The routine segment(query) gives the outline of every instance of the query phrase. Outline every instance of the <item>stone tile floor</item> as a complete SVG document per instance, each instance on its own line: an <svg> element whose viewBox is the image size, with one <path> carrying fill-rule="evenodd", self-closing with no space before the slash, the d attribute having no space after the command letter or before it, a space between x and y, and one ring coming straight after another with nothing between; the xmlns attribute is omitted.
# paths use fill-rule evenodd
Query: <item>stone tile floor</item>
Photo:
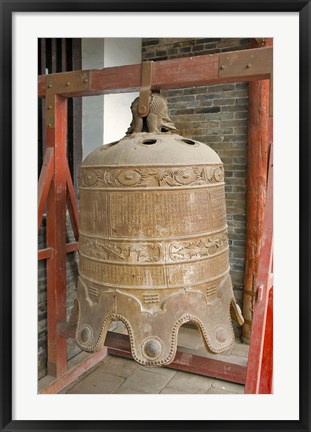
<svg viewBox="0 0 311 432"><path fill-rule="evenodd" d="M158 394L244 394L244 386L238 384L185 372L178 371L164 367L158 368L147 368L140 365L132 360L114 356L108 355L104 360L83 375L76 381L59 393L78 394ZM236 364L246 365L248 353L248 346L238 341L234 347L224 353L215 355L207 353L204 346L203 341L197 329L185 327L181 327L178 338L178 349L187 352L195 353L210 358L227 360ZM124 328L120 325L115 331L122 333L126 332Z"/></svg>

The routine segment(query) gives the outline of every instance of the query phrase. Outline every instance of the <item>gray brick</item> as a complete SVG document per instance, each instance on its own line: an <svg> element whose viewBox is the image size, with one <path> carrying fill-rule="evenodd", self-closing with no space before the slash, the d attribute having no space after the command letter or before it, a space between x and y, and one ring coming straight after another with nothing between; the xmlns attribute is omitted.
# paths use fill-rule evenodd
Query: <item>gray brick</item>
<svg viewBox="0 0 311 432"><path fill-rule="evenodd" d="M192 48L192 52L195 52L193 53L200 51L200 52L204 51L204 44L200 44L200 45L193 46Z"/></svg>
<svg viewBox="0 0 311 432"><path fill-rule="evenodd" d="M204 43L208 44L218 42L222 40L219 38L201 38L197 40L196 39L195 43ZM215 45L216 47L216 44Z"/></svg>
<svg viewBox="0 0 311 432"><path fill-rule="evenodd" d="M248 117L248 113L245 109L245 112L235 112L234 114L234 118L237 119L247 119Z"/></svg>
<svg viewBox="0 0 311 432"><path fill-rule="evenodd" d="M221 100L222 96L222 93L220 92L216 93L206 93L198 94L196 97L197 100L203 101L208 100L212 100L216 99L217 100Z"/></svg>
<svg viewBox="0 0 311 432"><path fill-rule="evenodd" d="M234 106L229 105L225 105L221 108L223 112L235 112L233 113L247 111L247 105L232 105Z"/></svg>
<svg viewBox="0 0 311 432"><path fill-rule="evenodd" d="M223 106L234 105L236 101L234 98L228 98L224 99L218 99L213 101L214 106Z"/></svg>
<svg viewBox="0 0 311 432"><path fill-rule="evenodd" d="M248 97L243 97L245 98L237 98L236 100L236 104L239 105L243 105L247 106L248 104Z"/></svg>
<svg viewBox="0 0 311 432"><path fill-rule="evenodd" d="M224 92L234 90L234 84L222 84L220 85L216 85L208 86L208 92L212 92L212 93L220 91L220 92Z"/></svg>
<svg viewBox="0 0 311 432"><path fill-rule="evenodd" d="M197 114L204 113L216 113L220 112L220 108L218 107L206 107L204 108L197 108L195 109L195 113L199 113Z"/></svg>

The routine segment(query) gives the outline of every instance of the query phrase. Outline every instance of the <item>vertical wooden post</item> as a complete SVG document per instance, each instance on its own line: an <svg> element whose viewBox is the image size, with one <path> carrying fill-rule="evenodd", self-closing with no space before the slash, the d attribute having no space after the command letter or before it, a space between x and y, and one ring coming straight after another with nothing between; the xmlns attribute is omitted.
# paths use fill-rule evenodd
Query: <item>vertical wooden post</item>
<svg viewBox="0 0 311 432"><path fill-rule="evenodd" d="M48 199L47 218L47 246L53 249L52 257L47 262L47 302L48 354L48 374L58 377L62 375L67 369L67 349L66 338L57 334L57 322L66 320L66 252L65 248L66 242L66 166L67 162L66 155L67 125L67 99L63 97L56 95L52 92L47 91L46 106L49 111L46 137L47 147L54 147L55 168ZM55 114L51 116L50 111Z"/></svg>
<svg viewBox="0 0 311 432"><path fill-rule="evenodd" d="M273 390L272 386L273 370L273 289L271 288L269 293L269 297L268 301L265 331L264 341L262 362L261 371L261 378L259 386L259 394L271 394Z"/></svg>
<svg viewBox="0 0 311 432"><path fill-rule="evenodd" d="M257 278L258 264L262 232L264 210L266 197L268 156L272 128L271 125L271 117L269 120L270 100L270 84L269 80L255 81L249 83L249 118L248 123L247 188L247 215L245 263L243 303L243 314L245 321L242 332L243 341L249 343L252 326L255 289L255 282ZM253 48L260 46L272 46L273 41L270 37L269 39L253 40L252 45Z"/></svg>
<svg viewBox="0 0 311 432"><path fill-rule="evenodd" d="M255 288L258 289L254 303L254 318L253 323L254 327L251 336L251 340L248 361L245 388L245 394L249 394L270 393L272 384L272 373L273 361L272 357L273 351L273 324L272 301L272 293L271 291L273 283L271 276L272 272L273 248L273 162L272 155L269 164L269 168L267 190L267 199L264 213L263 230L264 234L261 241L262 248L259 261L257 277L255 283Z"/></svg>

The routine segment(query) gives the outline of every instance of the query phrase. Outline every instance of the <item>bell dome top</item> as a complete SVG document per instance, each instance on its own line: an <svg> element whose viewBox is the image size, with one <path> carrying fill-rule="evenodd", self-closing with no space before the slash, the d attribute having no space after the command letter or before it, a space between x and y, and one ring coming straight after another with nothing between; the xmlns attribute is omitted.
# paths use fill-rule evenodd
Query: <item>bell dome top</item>
<svg viewBox="0 0 311 432"><path fill-rule="evenodd" d="M168 114L167 101L163 96L157 93L151 93L149 97L149 109L148 114L143 118L139 113L139 98L136 98L131 105L131 109L133 118L124 138L117 142L101 146L91 153L84 161L82 166L142 166L146 165L150 166L173 165L206 164L220 164L221 160L215 151L214 151L207 145L191 139L185 138L177 134L176 128Z"/></svg>
<svg viewBox="0 0 311 432"><path fill-rule="evenodd" d="M206 164L220 164L221 160L215 151L211 149L208 145L191 139L182 137L176 133L166 132L157 132L155 133L145 132L134 133L127 135L119 141L101 146L89 154L83 162L81 166L142 166L146 165L150 166L173 165Z"/></svg>

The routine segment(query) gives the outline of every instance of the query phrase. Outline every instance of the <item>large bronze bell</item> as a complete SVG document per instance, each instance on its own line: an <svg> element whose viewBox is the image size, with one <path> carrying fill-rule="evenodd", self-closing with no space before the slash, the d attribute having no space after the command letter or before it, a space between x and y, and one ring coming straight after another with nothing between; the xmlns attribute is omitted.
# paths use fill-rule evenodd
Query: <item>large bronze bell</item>
<svg viewBox="0 0 311 432"><path fill-rule="evenodd" d="M137 114L138 98L132 104L133 120L126 136L117 142L99 147L88 156L81 165L79 179L80 203L80 254L78 291L77 295L79 314L76 336L77 343L84 351L97 351L103 346L108 328L112 321L121 320L128 330L133 358L141 364L149 366L169 365L176 353L178 329L183 324L193 320L197 325L210 352L219 353L229 348L235 342L230 313L235 312L240 325L244 322L234 298L230 273L225 201L224 171L222 162L216 153L207 145L178 135L172 122L168 116L166 100L158 94L151 94L149 115L143 119Z"/></svg>

